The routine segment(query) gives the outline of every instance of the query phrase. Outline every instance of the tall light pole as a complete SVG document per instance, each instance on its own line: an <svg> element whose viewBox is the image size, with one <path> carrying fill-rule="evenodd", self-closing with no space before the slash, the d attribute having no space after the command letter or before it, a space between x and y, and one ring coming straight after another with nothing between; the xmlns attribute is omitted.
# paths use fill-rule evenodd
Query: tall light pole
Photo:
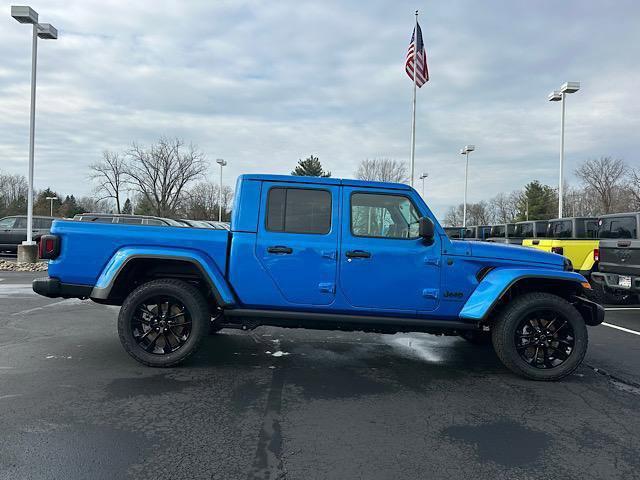
<svg viewBox="0 0 640 480"><path fill-rule="evenodd" d="M561 101L561 138L560 155L559 178L559 182L558 195L559 199L558 206L558 218L563 218L563 180L564 158L564 147L565 125L565 102L566 94L575 93L580 89L580 82L565 82L561 87L559 91L553 91L548 96L548 100L554 102Z"/></svg>
<svg viewBox="0 0 640 480"><path fill-rule="evenodd" d="M34 146L35 124L36 79L37 53L37 43L38 37L45 39L57 39L57 29L50 24L38 23L38 13L28 6L11 6L11 16L20 23L27 24L32 24L32 54L31 87L30 122L29 155L28 182L27 217L27 238L22 245L34 245L32 237L33 213L33 186L34 164Z"/></svg>
<svg viewBox="0 0 640 480"><path fill-rule="evenodd" d="M50 216L53 217L53 202L56 200L58 200L58 197L45 197L47 198L45 199L50 201Z"/></svg>
<svg viewBox="0 0 640 480"><path fill-rule="evenodd" d="M422 180L422 196L424 200L425 194L425 180L428 176L428 174L429 173L425 172L421 174L419 178Z"/></svg>
<svg viewBox="0 0 640 480"><path fill-rule="evenodd" d="M463 227L466 227L467 200L468 175L468 164L469 166L468 157L469 153L475 150L475 145L467 145L460 150L460 154L465 155L466 162L465 167L465 183L464 192L463 215Z"/></svg>
<svg viewBox="0 0 640 480"><path fill-rule="evenodd" d="M223 159L217 159L216 161L220 166L220 178L219 199L219 217L218 221L222 221L222 189L223 185L222 180L223 167L227 165L227 162Z"/></svg>

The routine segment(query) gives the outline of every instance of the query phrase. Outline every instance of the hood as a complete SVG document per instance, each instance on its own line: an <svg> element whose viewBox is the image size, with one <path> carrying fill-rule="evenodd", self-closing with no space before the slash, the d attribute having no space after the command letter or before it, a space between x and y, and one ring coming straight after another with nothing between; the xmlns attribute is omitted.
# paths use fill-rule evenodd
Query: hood
<svg viewBox="0 0 640 480"><path fill-rule="evenodd" d="M525 247L513 245L474 241L459 241L455 243L464 243L471 249L471 257L495 259L519 262L529 264L539 264L552 265L564 268L565 257L554 253L550 253L530 247Z"/></svg>

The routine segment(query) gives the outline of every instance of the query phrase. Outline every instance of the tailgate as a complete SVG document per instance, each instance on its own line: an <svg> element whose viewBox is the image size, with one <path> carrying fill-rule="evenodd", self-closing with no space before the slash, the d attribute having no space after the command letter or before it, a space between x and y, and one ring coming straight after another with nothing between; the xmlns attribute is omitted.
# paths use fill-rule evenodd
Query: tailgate
<svg viewBox="0 0 640 480"><path fill-rule="evenodd" d="M600 241L600 257L599 270L603 272L617 273L627 275L640 276L640 240L619 239L603 240Z"/></svg>

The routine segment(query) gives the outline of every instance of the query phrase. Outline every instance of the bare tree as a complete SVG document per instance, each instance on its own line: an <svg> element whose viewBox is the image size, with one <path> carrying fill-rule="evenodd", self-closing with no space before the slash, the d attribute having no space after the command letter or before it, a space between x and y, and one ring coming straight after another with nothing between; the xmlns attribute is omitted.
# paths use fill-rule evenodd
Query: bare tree
<svg viewBox="0 0 640 480"><path fill-rule="evenodd" d="M488 209L489 207L491 217L495 223L509 223L514 222L518 214L518 206L522 192L518 191L514 191L508 194L501 192L489 200Z"/></svg>
<svg viewBox="0 0 640 480"><path fill-rule="evenodd" d="M626 188L630 197L631 209L636 210L640 210L640 169L632 169L629 181Z"/></svg>
<svg viewBox="0 0 640 480"><path fill-rule="evenodd" d="M96 193L101 196L98 200L112 199L115 201L117 213L121 213L120 197L124 186L127 182L127 167L124 161L118 153L112 152L105 150L103 153L103 161L90 165L90 178L97 182Z"/></svg>
<svg viewBox="0 0 640 480"><path fill-rule="evenodd" d="M28 187L26 179L23 175L13 174L4 174L0 173L0 216L22 213L26 205L28 193Z"/></svg>
<svg viewBox="0 0 640 480"><path fill-rule="evenodd" d="M491 225L493 222L493 217L488 205L484 200L480 202L467 204L467 214L466 223L468 226L477 225ZM463 223L463 204L459 204L458 206L450 207L445 216L444 223L447 226L461 226Z"/></svg>
<svg viewBox="0 0 640 480"><path fill-rule="evenodd" d="M593 191L601 208L601 213L612 213L616 198L622 187L624 178L628 168L621 159L614 159L610 157L602 157L599 159L593 159L585 161L575 172L576 176L581 179L585 186Z"/></svg>
<svg viewBox="0 0 640 480"><path fill-rule="evenodd" d="M220 186L216 183L207 181L196 184L190 191L188 197L184 203L184 215L190 219L199 220L217 220L219 209L219 194ZM233 189L225 184L222 189L222 220L228 220L231 209L231 204L233 197Z"/></svg>
<svg viewBox="0 0 640 480"><path fill-rule="evenodd" d="M361 180L378 181L397 183L404 183L408 182L408 176L406 164L396 160L385 158L379 158L375 159L366 159L361 162L355 174L356 178Z"/></svg>
<svg viewBox="0 0 640 480"><path fill-rule="evenodd" d="M186 146L182 140L161 138L158 142L146 148L134 143L128 153L127 175L130 181L152 209L154 214L160 216L171 216L177 211L180 205L187 197L187 188L194 182L203 176L207 169L204 154L198 150L192 145Z"/></svg>

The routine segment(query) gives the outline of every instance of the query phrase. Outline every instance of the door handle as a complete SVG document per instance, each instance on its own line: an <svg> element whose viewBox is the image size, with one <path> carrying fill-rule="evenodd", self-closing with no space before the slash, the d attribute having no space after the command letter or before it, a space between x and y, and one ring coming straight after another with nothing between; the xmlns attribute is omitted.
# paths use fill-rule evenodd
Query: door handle
<svg viewBox="0 0 640 480"><path fill-rule="evenodd" d="M618 247L628 247L631 245L631 241L627 240L623 241L618 241L617 244Z"/></svg>
<svg viewBox="0 0 640 480"><path fill-rule="evenodd" d="M345 253L346 257L351 258L369 258L371 257L371 253L366 251L360 250L350 250Z"/></svg>
<svg viewBox="0 0 640 480"><path fill-rule="evenodd" d="M293 249L289 247L283 246L272 246L267 248L267 252L269 253L276 254L291 254L293 251Z"/></svg>

